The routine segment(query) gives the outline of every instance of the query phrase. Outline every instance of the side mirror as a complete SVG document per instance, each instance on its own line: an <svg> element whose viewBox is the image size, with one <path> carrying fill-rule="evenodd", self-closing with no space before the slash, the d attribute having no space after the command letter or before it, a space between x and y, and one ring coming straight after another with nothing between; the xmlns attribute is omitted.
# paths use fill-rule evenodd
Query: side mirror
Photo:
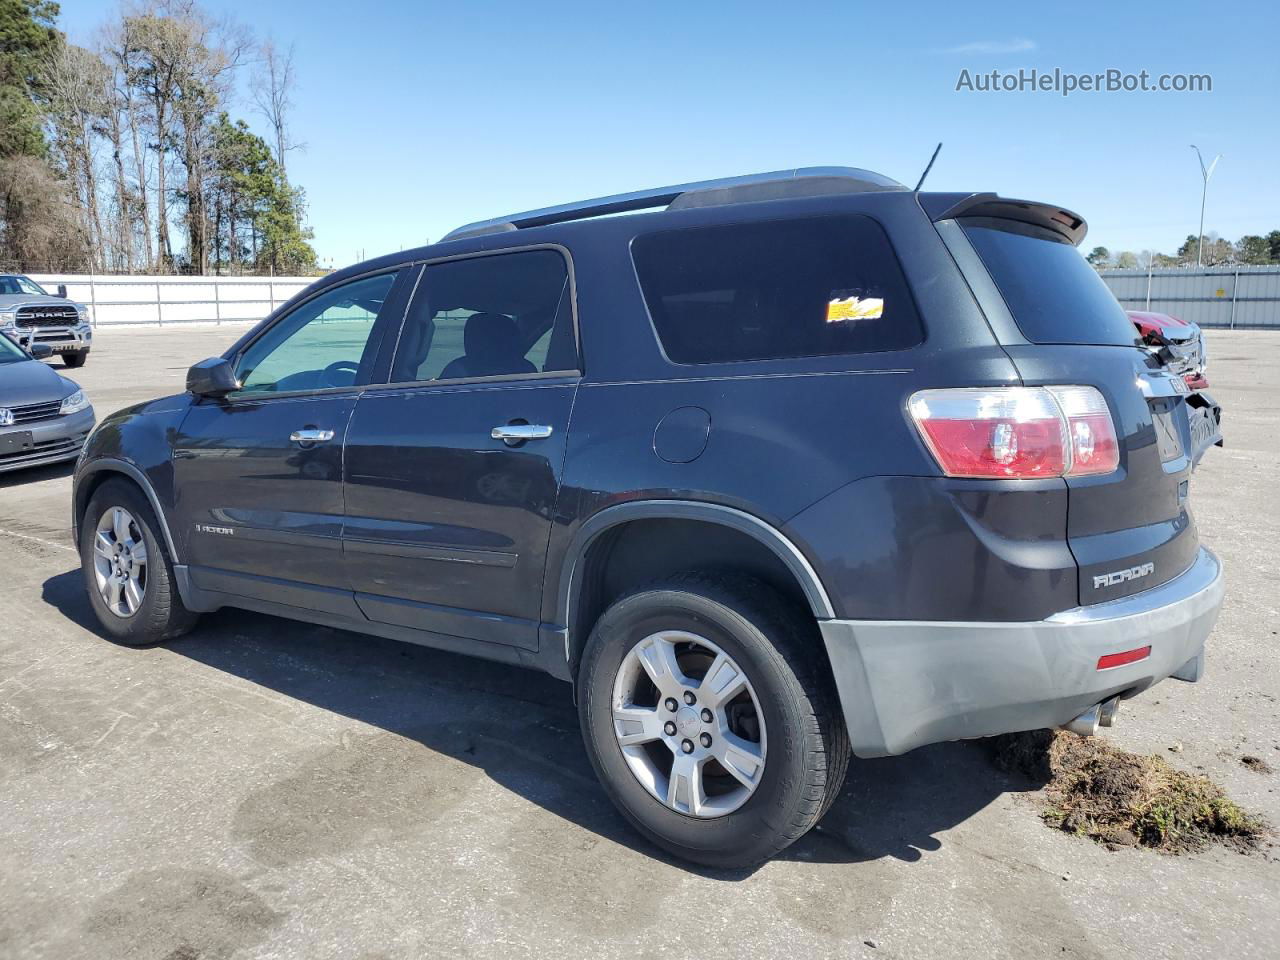
<svg viewBox="0 0 1280 960"><path fill-rule="evenodd" d="M186 390L198 397L220 397L241 388L230 362L221 357L215 357L198 362L189 368L186 383Z"/></svg>
<svg viewBox="0 0 1280 960"><path fill-rule="evenodd" d="M32 343L29 348L30 355L35 359L41 360L46 359L52 355L54 351L50 345L46 343Z"/></svg>
<svg viewBox="0 0 1280 960"><path fill-rule="evenodd" d="M56 294L59 298L66 299L67 297L67 288L65 284L59 284L56 288Z"/></svg>

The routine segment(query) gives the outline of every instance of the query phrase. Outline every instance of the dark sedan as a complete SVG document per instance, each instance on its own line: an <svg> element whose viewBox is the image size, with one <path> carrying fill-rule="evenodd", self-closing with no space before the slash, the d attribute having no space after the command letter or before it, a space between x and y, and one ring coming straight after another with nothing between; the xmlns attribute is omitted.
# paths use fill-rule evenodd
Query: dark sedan
<svg viewBox="0 0 1280 960"><path fill-rule="evenodd" d="M37 343L29 354L5 335L0 335L0 473L25 467L55 463L76 458L95 421L94 409L78 385L57 373L38 358L50 355L49 347Z"/></svg>

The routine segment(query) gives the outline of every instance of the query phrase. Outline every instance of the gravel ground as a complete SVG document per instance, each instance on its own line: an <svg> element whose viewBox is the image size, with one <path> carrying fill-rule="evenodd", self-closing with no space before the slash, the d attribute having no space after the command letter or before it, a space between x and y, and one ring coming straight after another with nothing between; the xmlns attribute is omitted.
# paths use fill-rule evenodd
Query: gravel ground
<svg viewBox="0 0 1280 960"><path fill-rule="evenodd" d="M1247 856L1221 849L1180 857L1105 848L1045 828L1034 805L1036 785L996 771L983 742L934 745L904 757L853 763L845 791L818 831L755 872L701 872L667 860L628 830L590 775L566 686L535 674L396 643L229 610L207 617L193 634L167 647L137 650L116 646L96 634L69 540L69 468L0 476L0 566L8 580L0 617L0 958L272 958L573 957L1093 957L1274 957L1280 934L1280 867L1274 849ZM1210 451L1192 486L1202 537L1225 559L1229 590L1201 684L1165 683L1132 703L1108 737L1127 750L1161 753L1182 769L1208 773L1244 805L1280 825L1280 774L1252 771L1239 758L1258 755L1279 770L1280 470L1280 334L1214 332L1210 336L1212 391L1226 407L1228 447ZM188 363L223 349L244 327L105 330L77 379L90 393L101 416L129 402L179 390Z"/></svg>

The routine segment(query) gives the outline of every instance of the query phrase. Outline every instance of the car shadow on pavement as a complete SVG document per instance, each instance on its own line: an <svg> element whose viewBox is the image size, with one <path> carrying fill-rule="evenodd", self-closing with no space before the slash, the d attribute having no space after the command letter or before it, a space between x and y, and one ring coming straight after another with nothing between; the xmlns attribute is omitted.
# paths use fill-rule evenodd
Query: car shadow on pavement
<svg viewBox="0 0 1280 960"><path fill-rule="evenodd" d="M43 481L60 479L71 476L74 472L75 460L71 460L60 463L37 467L30 467L0 474L0 489L18 486L23 486Z"/></svg>
<svg viewBox="0 0 1280 960"><path fill-rule="evenodd" d="M235 610L206 615L192 633L165 646L173 653L270 690L418 742L428 749L480 768L489 778L546 810L601 837L708 877L732 881L750 876L752 870L708 870L675 861L640 837L613 808L585 756L569 685L537 672L394 641ZM986 746L980 741L927 746L902 757L852 761L844 790L817 828L782 854L781 859L823 863L855 863L889 857L912 862L943 846L938 835L962 822L1006 792L1032 786L1009 778L992 766ZM76 569L46 580L42 598L75 623L102 637Z"/></svg>

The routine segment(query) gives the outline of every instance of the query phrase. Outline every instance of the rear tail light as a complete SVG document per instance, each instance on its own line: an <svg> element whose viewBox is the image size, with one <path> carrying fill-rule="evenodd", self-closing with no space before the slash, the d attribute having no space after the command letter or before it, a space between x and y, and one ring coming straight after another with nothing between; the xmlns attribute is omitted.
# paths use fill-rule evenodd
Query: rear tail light
<svg viewBox="0 0 1280 960"><path fill-rule="evenodd" d="M1057 402L1066 420L1071 444L1071 466L1065 475L1072 476L1098 475L1113 472L1119 465L1118 441L1108 406L1099 391L1092 387L1082 386L1056 386L1047 388Z"/></svg>
<svg viewBox="0 0 1280 960"><path fill-rule="evenodd" d="M1100 474L1115 471L1119 462L1117 437L1107 404L1096 388L1085 386L1056 387L1002 387L923 390L912 396L907 407L924 441L944 472L955 477L1027 479Z"/></svg>

